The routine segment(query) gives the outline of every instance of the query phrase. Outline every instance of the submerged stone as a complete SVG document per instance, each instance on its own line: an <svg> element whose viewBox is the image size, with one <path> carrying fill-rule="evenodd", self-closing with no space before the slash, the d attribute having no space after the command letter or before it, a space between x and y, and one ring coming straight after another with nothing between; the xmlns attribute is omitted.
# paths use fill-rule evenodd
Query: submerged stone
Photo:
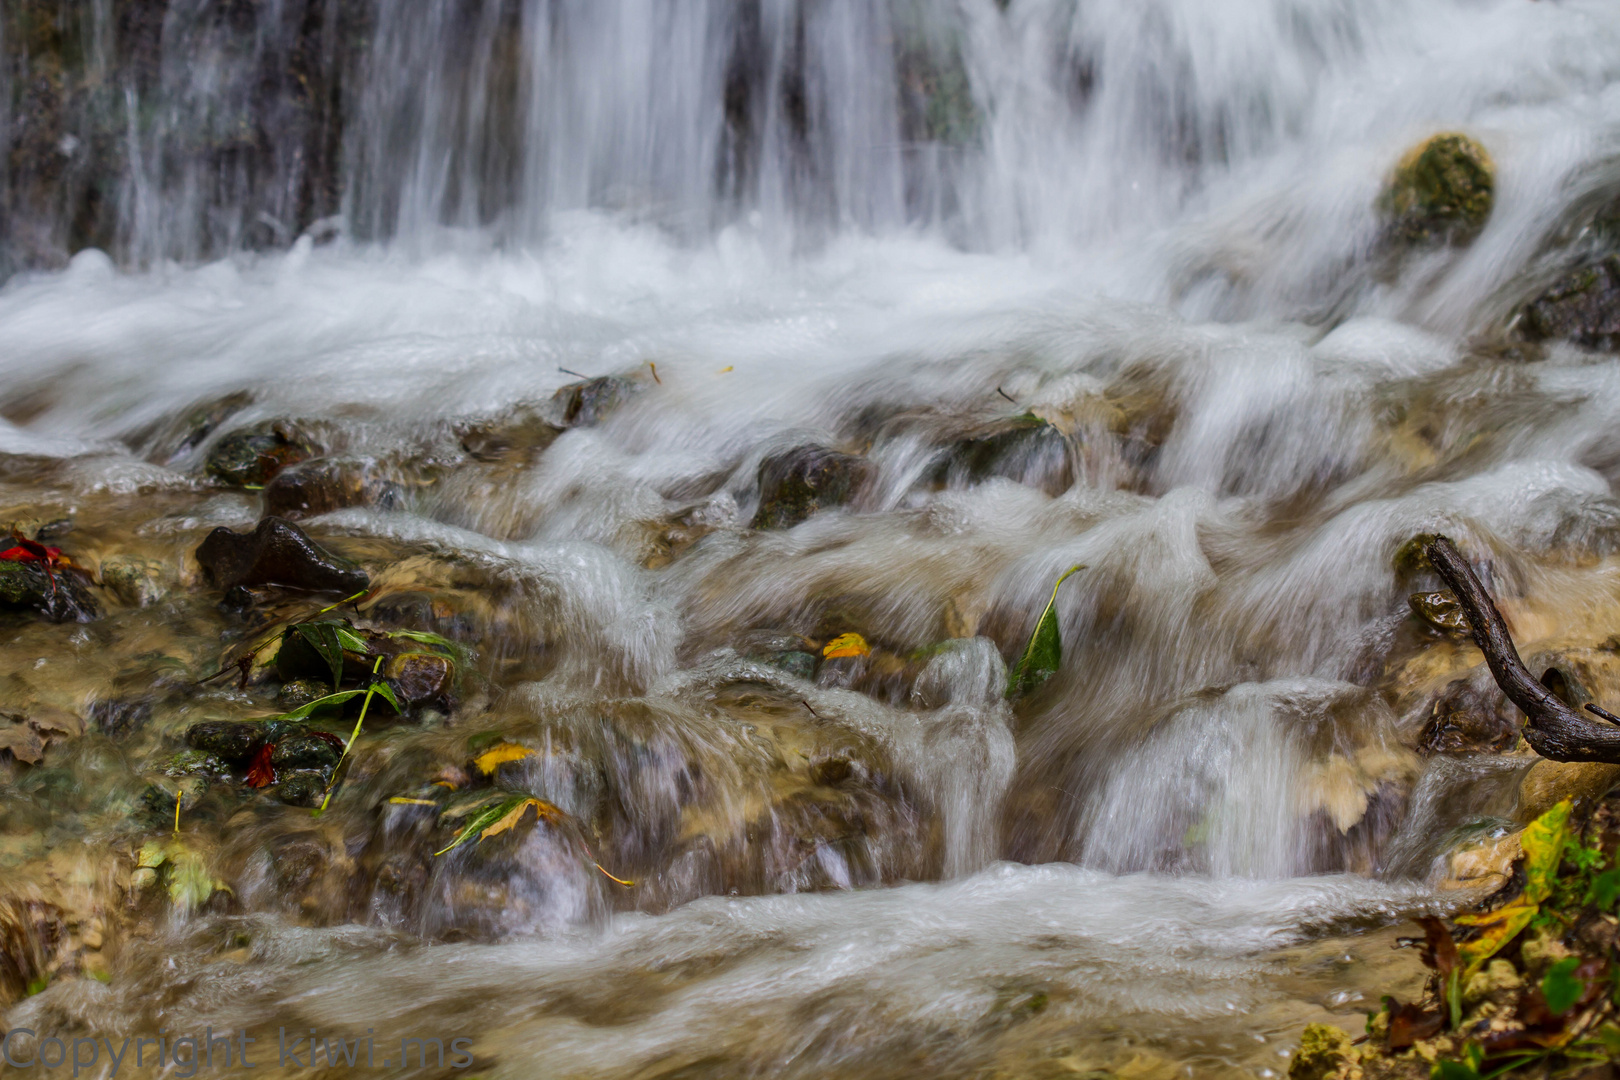
<svg viewBox="0 0 1620 1080"><path fill-rule="evenodd" d="M307 808L319 807L325 795L328 779L323 771L299 770L278 775L277 783L269 790L274 797L288 805Z"/></svg>
<svg viewBox="0 0 1620 1080"><path fill-rule="evenodd" d="M274 745L270 760L278 774L285 770L298 770L302 769L327 770L335 767L341 754L341 746L319 735L311 733L294 735L282 739Z"/></svg>
<svg viewBox="0 0 1620 1080"><path fill-rule="evenodd" d="M566 428L552 422L553 407L530 403L520 405L505 415L472 424L461 431L460 442L463 449L475 459L486 462L505 462L518 465L529 465L537 455L547 449ZM562 412L566 413L567 408L564 402Z"/></svg>
<svg viewBox="0 0 1620 1080"><path fill-rule="evenodd" d="M215 529L197 549L196 556L206 576L217 587L225 589L263 585L274 585L311 591L350 594L366 589L370 578L352 562L335 555L315 543L300 527L274 516L263 518L250 533L237 533L224 526Z"/></svg>
<svg viewBox="0 0 1620 1080"><path fill-rule="evenodd" d="M266 514L292 520L315 516L354 506L386 505L397 500L398 487L372 475L367 462L327 458L317 458L284 468L269 481L264 490Z"/></svg>
<svg viewBox="0 0 1620 1080"><path fill-rule="evenodd" d="M875 472L875 466L867 459L818 446L800 446L765 458L759 468L760 505L750 526L755 529L784 529L799 524L818 511L848 503Z"/></svg>
<svg viewBox="0 0 1620 1080"><path fill-rule="evenodd" d="M1044 491L1055 497L1072 485L1074 475L1068 439L1055 426L1033 415L1026 414L1008 418L989 425L953 445L934 469L934 481L950 485L972 485L996 477L1003 477Z"/></svg>
<svg viewBox="0 0 1620 1080"><path fill-rule="evenodd" d="M1491 214L1494 198L1494 166L1483 145L1465 134L1445 133L1433 136L1407 153L1395 168L1377 204L1392 236L1411 244L1441 243L1466 244L1478 234Z"/></svg>
<svg viewBox="0 0 1620 1080"><path fill-rule="evenodd" d="M1560 280L1524 309L1521 325L1526 336L1533 340L1565 340L1587 348L1606 351L1620 351L1620 255L1613 255L1595 265L1575 271Z"/></svg>
<svg viewBox="0 0 1620 1080"><path fill-rule="evenodd" d="M124 604L131 607L146 607L161 600L167 592L165 567L161 562L135 555L122 554L108 557L99 565L99 574L102 584Z"/></svg>
<svg viewBox="0 0 1620 1080"><path fill-rule="evenodd" d="M289 711L296 709L328 695L334 692L329 684L320 680L311 678L294 678L284 683L277 693L276 701L278 706Z"/></svg>

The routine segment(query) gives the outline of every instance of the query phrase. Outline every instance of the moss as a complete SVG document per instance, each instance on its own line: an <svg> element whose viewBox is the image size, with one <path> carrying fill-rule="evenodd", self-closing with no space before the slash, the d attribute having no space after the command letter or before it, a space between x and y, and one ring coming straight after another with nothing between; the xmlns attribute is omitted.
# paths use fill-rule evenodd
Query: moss
<svg viewBox="0 0 1620 1080"><path fill-rule="evenodd" d="M1477 235L1489 218L1494 200L1494 165L1481 143L1461 133L1444 133L1432 137L1404 155L1392 174L1377 206L1395 237L1410 243L1467 243Z"/></svg>
<svg viewBox="0 0 1620 1080"><path fill-rule="evenodd" d="M1290 1064L1289 1073L1290 1080L1322 1080L1339 1075L1354 1058L1350 1037L1345 1031L1333 1025L1314 1023L1305 1028L1299 1050Z"/></svg>

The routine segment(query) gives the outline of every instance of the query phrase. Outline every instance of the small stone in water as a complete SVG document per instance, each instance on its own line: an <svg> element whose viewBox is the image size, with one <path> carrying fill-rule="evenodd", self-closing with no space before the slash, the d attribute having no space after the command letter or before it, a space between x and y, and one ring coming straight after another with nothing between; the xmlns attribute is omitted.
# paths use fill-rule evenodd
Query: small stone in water
<svg viewBox="0 0 1620 1080"><path fill-rule="evenodd" d="M97 617L99 613L93 597L72 571L58 568L48 574L39 564L0 559L0 606L28 608L38 611L54 622L74 621L87 622Z"/></svg>
<svg viewBox="0 0 1620 1080"><path fill-rule="evenodd" d="M628 398L634 385L627 379L606 376L564 386L555 393L553 401L565 427L587 427L596 425L610 412Z"/></svg>
<svg viewBox="0 0 1620 1080"><path fill-rule="evenodd" d="M813 679L815 674L817 659L812 653L794 650L775 653L764 658L765 663L795 677L807 680Z"/></svg>
<svg viewBox="0 0 1620 1080"><path fill-rule="evenodd" d="M320 698L330 695L333 691L327 682L310 678L298 678L285 683L277 693L277 705L288 711L294 710Z"/></svg>
<svg viewBox="0 0 1620 1080"><path fill-rule="evenodd" d="M386 666L385 675L393 683L402 701L416 704L443 700L451 689L454 670L453 662L443 654L424 652L411 652L394 656Z"/></svg>
<svg viewBox="0 0 1620 1080"><path fill-rule="evenodd" d="M270 792L283 803L294 806L312 808L319 806L324 796L327 784L327 777L322 771L292 771L278 777L278 782Z"/></svg>
<svg viewBox="0 0 1620 1080"><path fill-rule="evenodd" d="M227 763L219 757L207 751L193 749L176 753L162 769L163 774L171 778L177 778L189 775L197 775L221 778L229 775L230 769Z"/></svg>
<svg viewBox="0 0 1620 1080"><path fill-rule="evenodd" d="M101 583L123 603L131 607L146 607L162 599L166 592L163 563L142 557L128 554L111 556L101 562L99 569Z"/></svg>
<svg viewBox="0 0 1620 1080"><path fill-rule="evenodd" d="M195 749L213 754L234 766L247 762L265 741L265 728L263 724L237 721L205 721L193 725L186 730L185 738L188 745Z"/></svg>
<svg viewBox="0 0 1620 1080"><path fill-rule="evenodd" d="M1470 631L1468 621L1454 595L1448 591L1437 591L1411 594L1408 599L1409 605L1414 613L1428 625L1445 633L1467 635Z"/></svg>
<svg viewBox="0 0 1620 1080"><path fill-rule="evenodd" d="M299 770L304 769L323 770L332 768L337 764L341 751L340 747L316 735L306 734L283 739L275 745L271 755L271 763L279 775L284 770Z"/></svg>

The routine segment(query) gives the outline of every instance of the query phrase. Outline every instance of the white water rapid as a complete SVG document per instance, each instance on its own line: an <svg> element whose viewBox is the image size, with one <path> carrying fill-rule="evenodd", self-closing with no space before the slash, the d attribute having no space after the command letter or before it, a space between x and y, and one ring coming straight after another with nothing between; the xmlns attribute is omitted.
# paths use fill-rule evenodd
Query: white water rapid
<svg viewBox="0 0 1620 1080"><path fill-rule="evenodd" d="M124 951L111 981L54 985L7 1016L124 1034L158 1024L452 1031L472 1037L482 1076L541 1077L1278 1075L1304 1020L1373 1008L1380 985L1414 975L1388 957L1389 925L1433 905L1447 839L1512 817L1511 789L1415 752L1433 698L1395 553L1414 534L1443 531L1479 554L1522 639L1560 641L1608 617L1620 595L1620 359L1554 342L1527 358L1501 344L1600 207L1620 199L1620 4L1613 0L380 0L359 46L327 40L346 80L328 212L310 221L308 132L291 107L234 166L200 148L262 104L249 73L296 50L279 0L245 33L201 0L171 0L145 80L117 86L117 4L83 6L109 84L93 102L124 165L104 189L105 249L68 250L68 225L15 212L4 224L13 273L0 292L0 517L75 521L57 543L86 566L133 550L172 567L173 599L85 625L6 627L3 668L68 709L121 694L161 656L200 677L243 632L200 581L191 553L211 527L252 525L262 496L213 484L203 462L228 433L291 420L329 456L363 464L391 495L304 519L306 529L390 583L411 575L479 598L455 624L484 667L464 709L391 735L326 824L335 860L370 875L378 809L420 758L457 756L486 728L536 748L521 782L590 826L604 867L637 879L630 890L531 852L492 916L443 878L409 916L383 898L284 904L270 851L288 825L200 810L236 908L170 918ZM1496 168L1494 208L1474 242L1391 257L1375 203L1401 154L1444 130L1479 139ZM752 530L766 458L811 443L864 456L874 472L851 500L786 529ZM480 458L467 436L597 375L630 380L623 404L528 455ZM229 688L156 711L142 739L61 768L143 775L189 723L269 700ZM1055 595L1063 665L1038 691L1009 702L1006 676L1063 570L1082 565ZM804 678L763 661L758 640L820 642L847 629L865 635L874 657ZM950 464L962 440L1031 412L1063 437L976 470ZM779 770L825 759L830 740L844 772L785 797ZM74 836L100 845L123 828L81 798ZM8 807L66 798L13 772ZM826 820L801 809L836 787L847 802ZM11 116L0 146L23 146L27 117Z"/></svg>

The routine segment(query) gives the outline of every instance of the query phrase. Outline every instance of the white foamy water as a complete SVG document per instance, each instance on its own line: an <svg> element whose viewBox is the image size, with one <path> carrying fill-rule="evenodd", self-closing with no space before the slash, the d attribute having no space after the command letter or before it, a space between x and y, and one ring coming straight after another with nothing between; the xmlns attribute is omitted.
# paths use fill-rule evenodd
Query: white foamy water
<svg viewBox="0 0 1620 1080"><path fill-rule="evenodd" d="M287 1015L334 1025L405 1007L468 1025L504 1076L561 1075L886 1075L942 1040L941 1076L993 1057L1007 1003L1042 994L1041 1040L1129 1017L1132 1033L1166 1027L1169 1058L1260 1070L1254 1055L1200 1043L1229 1016L1270 1008L1290 993L1266 950L1411 911L1423 889L1375 880L1392 844L1421 876L1436 799L1410 746L1424 718L1397 714L1380 684L1409 614L1390 558L1414 533L1442 530L1489 557L1494 587L1574 610L1615 586L1599 559L1620 548L1620 362L1561 345L1528 363L1480 347L1551 274L1572 230L1620 191L1620 3L1161 1L1146 3L693 3L434 3L380 6L348 138L343 216L277 253L216 255L203 227L253 207L220 205L155 127L122 195L119 263L95 250L0 288L0 474L9 503L47 497L62 506L194 490L206 447L171 459L146 442L154 426L237 390L254 396L218 433L281 417L310 424L343 455L444 463L445 477L387 509L339 511L311 527L450 550L511 587L509 652L547 656L547 674L509 690L534 709L642 699L673 717L729 678L765 680L888 752L904 784L938 819L942 885L689 904L658 915L629 915L539 944L408 949L400 955L326 953L309 973L276 952L240 1023ZM1472 246L1419 253L1391 270L1373 205L1388 169L1417 140L1447 129L1479 138L1497 165L1496 209ZM902 701L763 672L734 655L746 631L807 629L850 611L895 655L970 638L936 657ZM637 393L598 426L570 429L527 467L491 480L457 449L456 426L545 399L583 374L632 377ZM866 453L880 478L856 503L780 532L750 531L764 456L810 442ZM1067 433L1064 482L935 482L952 442L975 424L1033 410ZM1085 565L1057 594L1064 667L1032 700L1003 701L1002 676L1063 570ZM646 533L680 517L712 530L666 565L647 557ZM226 498L163 530L246 523L255 508ZM674 788L661 780L626 811L653 819ZM824 847L826 881L848 886L854 869ZM585 784L548 793L572 810L595 797ZM201 1020L225 989L203 991L180 1010ZM165 62L184 85L183 20ZM198 64L191 103L226 70ZM670 737L719 746L696 721Z"/></svg>

